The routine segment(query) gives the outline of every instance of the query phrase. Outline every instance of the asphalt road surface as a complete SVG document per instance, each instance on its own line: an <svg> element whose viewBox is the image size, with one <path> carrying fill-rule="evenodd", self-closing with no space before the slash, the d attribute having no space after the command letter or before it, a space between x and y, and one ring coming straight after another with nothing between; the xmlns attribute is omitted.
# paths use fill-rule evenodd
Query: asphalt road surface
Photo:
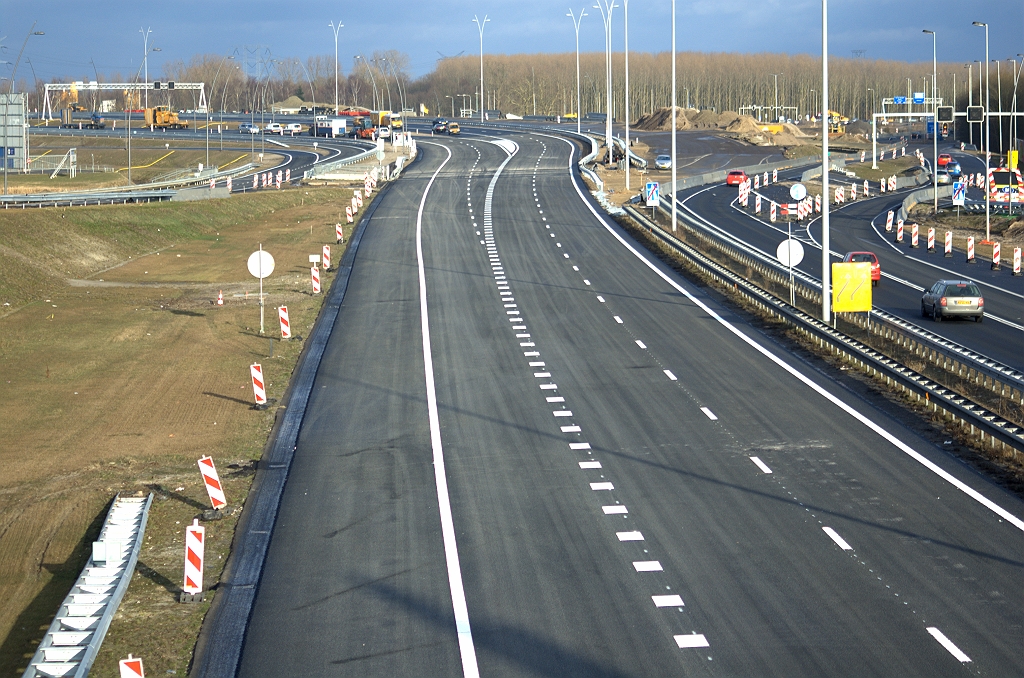
<svg viewBox="0 0 1024 678"><path fill-rule="evenodd" d="M600 219L570 173L570 144L549 135L509 133L504 147L476 135L420 141L421 156L384 197L364 235L346 296L313 388L245 641L239 676L927 676L1024 674L1023 504L892 419L881 404L863 401L643 254L618 228Z"/></svg>

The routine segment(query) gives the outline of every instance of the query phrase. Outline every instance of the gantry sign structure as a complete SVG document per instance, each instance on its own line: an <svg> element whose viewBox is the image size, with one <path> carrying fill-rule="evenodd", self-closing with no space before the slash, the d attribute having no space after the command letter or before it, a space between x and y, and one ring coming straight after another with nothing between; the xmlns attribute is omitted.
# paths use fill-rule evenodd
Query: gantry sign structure
<svg viewBox="0 0 1024 678"><path fill-rule="evenodd" d="M45 94L43 110L43 116L46 121L54 120L53 108L51 102L51 93L69 93L107 91L123 92L130 100L132 94L149 90L158 91L199 91L198 110L205 111L207 107L207 100L205 94L205 83L172 82L128 83L106 83L77 81L70 83L54 83L45 85Z"/></svg>

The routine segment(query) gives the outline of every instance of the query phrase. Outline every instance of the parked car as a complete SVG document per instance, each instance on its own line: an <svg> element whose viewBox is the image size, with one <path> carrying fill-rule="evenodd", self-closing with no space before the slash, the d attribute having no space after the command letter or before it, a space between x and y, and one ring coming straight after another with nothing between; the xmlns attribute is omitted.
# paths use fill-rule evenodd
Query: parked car
<svg viewBox="0 0 1024 678"><path fill-rule="evenodd" d="M748 177L743 170L732 170L727 173L725 185L739 185L747 181Z"/></svg>
<svg viewBox="0 0 1024 678"><path fill-rule="evenodd" d="M655 168L664 170L671 169L672 165L671 155L660 155L655 158Z"/></svg>
<svg viewBox="0 0 1024 678"><path fill-rule="evenodd" d="M297 123L289 123L284 126L284 132L285 132L293 136L296 134L302 134L303 130L301 124Z"/></svg>
<svg viewBox="0 0 1024 678"><path fill-rule="evenodd" d="M238 130L241 133L245 133L256 134L260 132L259 126L248 122L244 122L239 125Z"/></svg>
<svg viewBox="0 0 1024 678"><path fill-rule="evenodd" d="M942 153L944 154L939 154L937 159L937 163L939 167L945 167L948 163L952 161L952 156L947 153Z"/></svg>
<svg viewBox="0 0 1024 678"><path fill-rule="evenodd" d="M969 281L959 280L939 280L930 288L924 292L921 302L921 310L922 316L930 316L936 321L940 321L947 316L964 316L973 317L976 322L982 322L984 315L984 299L977 285Z"/></svg>
<svg viewBox="0 0 1024 678"><path fill-rule="evenodd" d="M449 122L447 132L450 135L459 135L461 132L460 125L456 122Z"/></svg>
<svg viewBox="0 0 1024 678"><path fill-rule="evenodd" d="M283 134L284 128L280 123L270 122L266 126L263 130L265 134L269 134L274 133L279 134Z"/></svg>
<svg viewBox="0 0 1024 678"><path fill-rule="evenodd" d="M880 264L875 254L868 251L857 251L846 253L843 260L846 263L867 262L871 264L871 274L872 286L878 286L880 282Z"/></svg>

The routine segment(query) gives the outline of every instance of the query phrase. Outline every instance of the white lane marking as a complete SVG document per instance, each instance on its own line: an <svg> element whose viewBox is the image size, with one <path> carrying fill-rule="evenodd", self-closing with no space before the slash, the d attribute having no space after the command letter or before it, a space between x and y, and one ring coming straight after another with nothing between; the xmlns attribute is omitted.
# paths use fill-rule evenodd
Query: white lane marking
<svg viewBox="0 0 1024 678"><path fill-rule="evenodd" d="M959 661L963 663L971 662L971 659L963 652L936 627L928 627L926 630L951 654Z"/></svg>
<svg viewBox="0 0 1024 678"><path fill-rule="evenodd" d="M582 469L598 469L602 468L601 462L595 461L584 461L579 463L579 467Z"/></svg>
<svg viewBox="0 0 1024 678"><path fill-rule="evenodd" d="M575 265L573 265L573 270L577 272L579 271L579 267Z"/></svg>
<svg viewBox="0 0 1024 678"><path fill-rule="evenodd" d="M683 607L684 603L680 595L654 595L652 599L656 607L660 608L665 607Z"/></svg>
<svg viewBox="0 0 1024 678"><path fill-rule="evenodd" d="M568 447L572 450L587 450L591 449L591 445L588 443L570 443Z"/></svg>
<svg viewBox="0 0 1024 678"><path fill-rule="evenodd" d="M525 330L527 329L525 325L513 325L512 328L514 330Z"/></svg>
<svg viewBox="0 0 1024 678"><path fill-rule="evenodd" d="M644 541L644 538L641 532L637 531L625 531L623 532L617 532L616 535L620 542L633 541Z"/></svg>
<svg viewBox="0 0 1024 678"><path fill-rule="evenodd" d="M677 635L673 636L678 648L682 649L708 647L710 646L706 638L703 634L691 634L687 635Z"/></svg>
<svg viewBox="0 0 1024 678"><path fill-rule="evenodd" d="M637 572L658 572L663 571L663 568L659 561L636 561L632 563Z"/></svg>
<svg viewBox="0 0 1024 678"><path fill-rule="evenodd" d="M560 427L561 432L571 433L572 432L581 432L581 428L577 425L572 425L570 426L564 426Z"/></svg>
<svg viewBox="0 0 1024 678"><path fill-rule="evenodd" d="M701 411L712 421L718 420L718 418L709 408L705 407L700 407Z"/></svg>
<svg viewBox="0 0 1024 678"><path fill-rule="evenodd" d="M464 678L479 678L479 672L469 617L466 596L462 576L444 461L433 369L425 273L422 242L422 220L426 199L436 178L452 156L451 150L437 143L447 151L447 157L434 172L423 192L418 211L416 229L416 243L421 321L422 350L424 362L428 415L435 479L443 541L457 634L462 662ZM504 162L497 171L504 167Z"/></svg>
<svg viewBox="0 0 1024 678"><path fill-rule="evenodd" d="M669 370L665 369L667 370L662 370L665 374L670 380L674 381L678 380L676 376Z"/></svg>
<svg viewBox="0 0 1024 678"><path fill-rule="evenodd" d="M535 372L534 375L535 378L541 378L550 377L552 373L548 372Z"/></svg>
<svg viewBox="0 0 1024 678"><path fill-rule="evenodd" d="M610 505L601 507L605 515L621 514L627 514L628 512L627 507L620 505Z"/></svg>
<svg viewBox="0 0 1024 678"><path fill-rule="evenodd" d="M565 398L560 396L555 396L551 397L547 397L545 402L552 403L560 403L565 402Z"/></svg>
<svg viewBox="0 0 1024 678"><path fill-rule="evenodd" d="M545 390L556 390L557 388L557 384L552 384L548 383L550 384L542 384L540 385L540 389Z"/></svg>
<svg viewBox="0 0 1024 678"><path fill-rule="evenodd" d="M562 246L562 244L560 243L556 243L556 246L559 248L563 247Z"/></svg>
<svg viewBox="0 0 1024 678"><path fill-rule="evenodd" d="M572 417L572 412L568 410L556 410L558 411L553 411L553 415L556 417Z"/></svg>
<svg viewBox="0 0 1024 678"><path fill-rule="evenodd" d="M603 296L598 295L597 298L598 299L600 303L606 303L604 298L603 297Z"/></svg>
<svg viewBox="0 0 1024 678"><path fill-rule="evenodd" d="M506 311L506 315L509 316L521 315L521 312L517 310L513 310L511 311Z"/></svg>
<svg viewBox="0 0 1024 678"><path fill-rule="evenodd" d="M822 529L842 550L853 550L851 546L831 527L824 526Z"/></svg>
<svg viewBox="0 0 1024 678"><path fill-rule="evenodd" d="M757 456L753 456L749 458L766 474L771 474L772 470L761 460Z"/></svg>
<svg viewBox="0 0 1024 678"><path fill-rule="evenodd" d="M591 284L589 280L585 279L584 280L585 285L590 286Z"/></svg>
<svg viewBox="0 0 1024 678"><path fill-rule="evenodd" d="M520 347L535 347L535 343L533 342L520 342Z"/></svg>
<svg viewBox="0 0 1024 678"><path fill-rule="evenodd" d="M525 357L539 357L539 352L535 351L528 351L523 353Z"/></svg>
<svg viewBox="0 0 1024 678"><path fill-rule="evenodd" d="M570 178L580 199L608 232L655 274L707 313L736 337L850 416L939 477L1020 530L1024 532L1024 521L926 458L894 435L804 375L777 355L746 335L660 269L612 229L588 201L575 178L570 171ZM571 145L570 141L562 140Z"/></svg>
<svg viewBox="0 0 1024 678"><path fill-rule="evenodd" d="M529 362L528 365L530 367L545 367L546 363L542 361L538 361L536 362Z"/></svg>
<svg viewBox="0 0 1024 678"><path fill-rule="evenodd" d="M594 491L609 491L614 490L614 485L610 482L595 482L590 484L590 488Z"/></svg>
<svg viewBox="0 0 1024 678"><path fill-rule="evenodd" d="M507 303L502 305L505 308L511 308L513 309L518 308L518 305L514 303Z"/></svg>
<svg viewBox="0 0 1024 678"><path fill-rule="evenodd" d="M568 259L569 257L570 256L566 253L562 255L564 256L564 258Z"/></svg>
<svg viewBox="0 0 1024 678"><path fill-rule="evenodd" d="M635 343L642 349L646 349L647 347L642 340L635 340Z"/></svg>
<svg viewBox="0 0 1024 678"><path fill-rule="evenodd" d="M517 333L515 338L531 338L531 335L528 333Z"/></svg>
<svg viewBox="0 0 1024 678"><path fill-rule="evenodd" d="M622 319L618 316L613 316L614 320L619 324L623 324L623 323Z"/></svg>

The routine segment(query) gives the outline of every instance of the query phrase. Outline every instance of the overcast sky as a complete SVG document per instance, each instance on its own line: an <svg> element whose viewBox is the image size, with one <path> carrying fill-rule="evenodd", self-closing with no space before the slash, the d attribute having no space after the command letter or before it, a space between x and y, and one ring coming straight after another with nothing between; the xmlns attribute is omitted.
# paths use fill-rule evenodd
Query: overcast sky
<svg viewBox="0 0 1024 678"><path fill-rule="evenodd" d="M486 53L565 52L575 50L574 30L565 5L545 0L454 0L381 3L271 0L175 0L156 2L113 0L109 2L0 0L0 37L4 37L0 73L7 76L33 22L45 35L31 37L22 62L17 75L30 80L32 67L40 80L93 78L92 59L100 73L133 73L140 66L144 49L140 27L152 28L148 44L162 49L149 58L150 80L160 75L160 63L201 53L227 54L257 45L269 49L274 58L304 57L334 52L334 36L327 23L338 20L344 25L339 34L339 59L343 72L350 70L353 55L394 48L409 54L413 76L429 72L441 55L478 54L480 38L472 17L488 15L483 47ZM919 61L931 60L931 38L921 32L926 27L938 32L939 61L962 62L984 59L984 29L971 26L972 20L990 23L990 58L1005 59L1024 52L1024 0L832 0L829 4L830 54L849 58L854 50L864 50L867 58ZM726 2L722 0L677 0L677 49L711 52L774 52L820 54L821 0L763 0ZM630 50L656 52L670 49L670 0L632 0L630 16ZM580 38L582 51L603 51L604 43L600 12L593 8L595 0L574 3L574 12L586 7ZM623 46L623 9L613 9L613 39L616 52Z"/></svg>

